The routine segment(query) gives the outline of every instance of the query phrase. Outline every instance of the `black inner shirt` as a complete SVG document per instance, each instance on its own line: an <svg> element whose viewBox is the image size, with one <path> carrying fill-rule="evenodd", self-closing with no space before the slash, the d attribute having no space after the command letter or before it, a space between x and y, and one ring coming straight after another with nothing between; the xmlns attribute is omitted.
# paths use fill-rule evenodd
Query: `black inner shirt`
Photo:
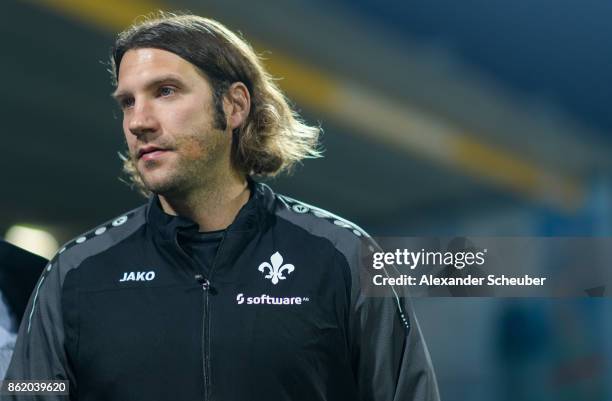
<svg viewBox="0 0 612 401"><path fill-rule="evenodd" d="M206 232L199 232L193 235L187 236L182 236L181 243L183 249L201 268L205 276L208 276L220 244L226 230L221 230Z"/></svg>

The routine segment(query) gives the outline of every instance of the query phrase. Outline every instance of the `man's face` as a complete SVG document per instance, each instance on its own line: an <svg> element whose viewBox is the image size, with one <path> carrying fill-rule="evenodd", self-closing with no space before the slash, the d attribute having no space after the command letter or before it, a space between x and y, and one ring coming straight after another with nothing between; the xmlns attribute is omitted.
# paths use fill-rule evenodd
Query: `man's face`
<svg viewBox="0 0 612 401"><path fill-rule="evenodd" d="M214 128L214 110L211 86L192 64L173 53L161 49L143 48L130 50L123 56L118 74L118 85L115 96L123 111L123 128L130 155L145 186L154 193L169 196L179 196L204 185L229 166L231 135L227 132Z"/></svg>

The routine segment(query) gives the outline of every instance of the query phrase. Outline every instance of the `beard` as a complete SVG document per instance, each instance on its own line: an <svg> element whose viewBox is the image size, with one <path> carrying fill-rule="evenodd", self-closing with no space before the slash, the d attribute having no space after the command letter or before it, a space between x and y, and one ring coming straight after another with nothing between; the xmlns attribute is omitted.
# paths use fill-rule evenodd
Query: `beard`
<svg viewBox="0 0 612 401"><path fill-rule="evenodd" d="M132 160L137 174L146 189L155 194L170 198L177 198L184 197L191 192L209 187L220 178L228 167L228 161L230 157L231 135L228 137L226 132L214 129L207 132L201 132L181 137L172 144L158 145L161 149L167 149L168 153L162 156L162 160L139 160L132 154Z"/></svg>

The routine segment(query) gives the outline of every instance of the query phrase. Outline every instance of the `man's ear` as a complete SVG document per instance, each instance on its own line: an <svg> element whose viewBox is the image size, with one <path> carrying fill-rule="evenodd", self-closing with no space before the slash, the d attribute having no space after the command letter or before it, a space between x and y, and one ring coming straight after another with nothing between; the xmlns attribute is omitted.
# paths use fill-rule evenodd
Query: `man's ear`
<svg viewBox="0 0 612 401"><path fill-rule="evenodd" d="M249 90L243 82L235 82L229 86L223 98L223 105L227 121L228 128L232 131L244 124L249 114L251 105Z"/></svg>

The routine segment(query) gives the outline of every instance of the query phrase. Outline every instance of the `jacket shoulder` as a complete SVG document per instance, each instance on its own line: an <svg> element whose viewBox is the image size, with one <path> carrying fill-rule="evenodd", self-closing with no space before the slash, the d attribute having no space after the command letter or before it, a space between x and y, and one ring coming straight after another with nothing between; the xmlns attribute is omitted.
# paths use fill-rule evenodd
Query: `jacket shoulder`
<svg viewBox="0 0 612 401"><path fill-rule="evenodd" d="M50 264L58 263L64 271L64 276L67 271L80 265L82 261L90 257L105 251L119 243L128 237L140 228L146 222L146 204L124 213L109 220L87 231L72 239L62 246L52 260Z"/></svg>
<svg viewBox="0 0 612 401"><path fill-rule="evenodd" d="M275 213L279 217L284 219L300 227L313 235L328 239L335 247L339 251L345 256L350 265L356 262L360 252L366 249L371 252L377 247L375 242L367 232L354 223L326 210L320 208L281 194L275 194L277 199Z"/></svg>

